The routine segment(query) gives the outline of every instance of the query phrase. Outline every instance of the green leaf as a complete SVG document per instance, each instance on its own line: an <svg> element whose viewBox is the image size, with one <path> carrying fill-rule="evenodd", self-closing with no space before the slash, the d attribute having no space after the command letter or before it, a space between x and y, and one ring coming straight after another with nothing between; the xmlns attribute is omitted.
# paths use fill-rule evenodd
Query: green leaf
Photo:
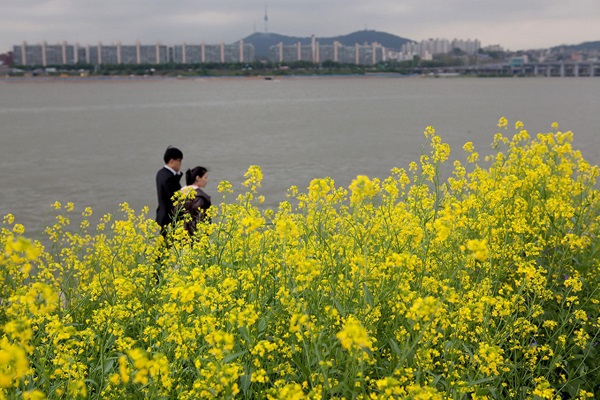
<svg viewBox="0 0 600 400"><path fill-rule="evenodd" d="M374 299L373 296L366 283L363 283L363 290L365 298L365 300L370 307L372 308L374 303Z"/></svg>
<svg viewBox="0 0 600 400"><path fill-rule="evenodd" d="M110 359L105 363L103 373L106 375L113 367L115 360L113 357L112 359Z"/></svg>
<svg viewBox="0 0 600 400"><path fill-rule="evenodd" d="M258 325L258 331L260 332L264 332L266 329L268 325L268 323L265 317L263 317L259 320Z"/></svg>
<svg viewBox="0 0 600 400"><path fill-rule="evenodd" d="M240 356L248 352L246 351L248 350L244 350L227 356L223 359L223 363L229 363Z"/></svg>
<svg viewBox="0 0 600 400"><path fill-rule="evenodd" d="M245 374L240 377L240 386L243 392L246 393L248 390L251 384L251 374Z"/></svg>
<svg viewBox="0 0 600 400"><path fill-rule="evenodd" d="M389 341L390 345L391 348L394 353L399 356L401 355L401 351L397 343L394 339L391 338L387 341Z"/></svg>

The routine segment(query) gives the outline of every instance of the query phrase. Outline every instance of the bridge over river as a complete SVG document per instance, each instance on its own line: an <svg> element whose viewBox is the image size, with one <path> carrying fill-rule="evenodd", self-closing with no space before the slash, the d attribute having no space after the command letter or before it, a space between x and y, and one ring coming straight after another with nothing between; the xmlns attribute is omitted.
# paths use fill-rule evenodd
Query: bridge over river
<svg viewBox="0 0 600 400"><path fill-rule="evenodd" d="M457 74L464 75L485 75L508 76L535 76L558 77L600 77L600 61L573 62L569 61L558 61L556 62L528 63L517 65L509 63L488 64L460 66L429 68L415 68L414 73L427 74L440 76Z"/></svg>

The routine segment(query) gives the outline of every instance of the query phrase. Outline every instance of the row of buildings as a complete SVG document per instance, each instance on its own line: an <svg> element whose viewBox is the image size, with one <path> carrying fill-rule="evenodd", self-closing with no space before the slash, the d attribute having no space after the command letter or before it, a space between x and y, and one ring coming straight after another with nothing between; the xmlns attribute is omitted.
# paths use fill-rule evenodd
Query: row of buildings
<svg viewBox="0 0 600 400"><path fill-rule="evenodd" d="M13 46L13 62L15 66L45 66L82 64L105 65L163 64L172 62L178 64L215 63L249 63L255 60L254 45L241 41L231 44L185 44L170 46L160 44L146 45L139 42L135 44L116 44L106 45L102 44L82 46L65 42L58 44L49 44L45 42L38 44L30 44L26 42ZM361 65L373 65L386 60L412 60L417 56L424 60L430 60L434 55L448 53L456 49L470 55L477 53L482 46L479 40L463 40L431 39L418 42L406 42L399 51L388 49L377 43L356 44L352 46L344 45L337 41L332 44L322 44L313 36L310 43L280 44L270 47L268 57L270 61L283 63L301 61L316 63L328 61Z"/></svg>
<svg viewBox="0 0 600 400"><path fill-rule="evenodd" d="M15 66L41 66L87 64L97 65L138 64L161 64L173 62L179 64L210 63L248 63L255 60L254 46L242 40L233 44L187 44L168 46L160 44L144 45L139 42L133 45L105 45L101 43L91 46L72 45L65 42L61 44L49 44L45 42L38 44L29 44L25 42L20 45L13 46L13 61ZM322 45L313 37L310 45L298 43L290 45L279 44L270 47L269 60L276 62L287 62L304 61L316 63L327 61L364 65L375 64L385 59L385 48L378 43L349 46L345 46L338 42L328 45Z"/></svg>
<svg viewBox="0 0 600 400"><path fill-rule="evenodd" d="M162 64L172 62L183 64L204 63L216 63L249 62L254 59L254 48L252 44L246 44L242 41L233 44L207 44L189 45L185 44L172 46L161 45L160 43L153 45L144 45L138 42L133 45L123 45L119 43L115 45L104 45L100 43L94 46L82 46L78 44L72 45L65 42L55 45L44 43L31 45L25 42L21 45L13 47L13 61L15 66L38 66L61 65L90 64L94 65L139 64Z"/></svg>
<svg viewBox="0 0 600 400"><path fill-rule="evenodd" d="M403 44L399 52L388 52L388 58L400 61L413 60L417 55L420 59L427 60L431 60L435 54L447 54L457 49L468 55L475 55L481 48L481 43L478 39L473 40L469 39L468 40L456 39L452 40L444 39L429 39L418 42L410 42Z"/></svg>
<svg viewBox="0 0 600 400"><path fill-rule="evenodd" d="M326 61L332 61L338 63L342 63L362 65L373 65L385 60L385 48L376 42L371 44L356 44L353 46L346 46L337 41L330 45L320 44L314 36L310 44L303 44L299 42L291 45L284 45L283 42L269 48L269 60L280 63L285 62L306 61L314 63L318 63Z"/></svg>

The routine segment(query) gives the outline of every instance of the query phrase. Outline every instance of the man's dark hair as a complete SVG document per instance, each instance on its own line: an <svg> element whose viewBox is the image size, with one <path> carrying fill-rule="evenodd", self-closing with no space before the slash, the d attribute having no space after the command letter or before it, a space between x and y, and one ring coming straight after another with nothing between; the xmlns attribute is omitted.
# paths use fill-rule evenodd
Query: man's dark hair
<svg viewBox="0 0 600 400"><path fill-rule="evenodd" d="M169 146L166 150L163 157L165 164L168 164L170 160L180 160L184 157L181 151L175 147Z"/></svg>

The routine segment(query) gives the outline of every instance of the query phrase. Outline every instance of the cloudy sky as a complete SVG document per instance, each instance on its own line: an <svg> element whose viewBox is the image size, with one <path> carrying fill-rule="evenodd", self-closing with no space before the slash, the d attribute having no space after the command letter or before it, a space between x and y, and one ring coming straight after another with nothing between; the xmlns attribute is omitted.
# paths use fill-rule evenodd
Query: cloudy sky
<svg viewBox="0 0 600 400"><path fill-rule="evenodd" d="M498 44L509 50L531 49L600 40L600 0L304 0L38 0L0 0L0 53L11 50L13 45L26 41L31 44L43 42L56 43L63 42L87 44L135 43L138 39L143 43L208 43L233 42L254 32L265 30L264 16L266 6L268 10L268 31L293 36L335 36L365 29L383 31L417 41L430 38L463 39L479 39L483 46Z"/></svg>

